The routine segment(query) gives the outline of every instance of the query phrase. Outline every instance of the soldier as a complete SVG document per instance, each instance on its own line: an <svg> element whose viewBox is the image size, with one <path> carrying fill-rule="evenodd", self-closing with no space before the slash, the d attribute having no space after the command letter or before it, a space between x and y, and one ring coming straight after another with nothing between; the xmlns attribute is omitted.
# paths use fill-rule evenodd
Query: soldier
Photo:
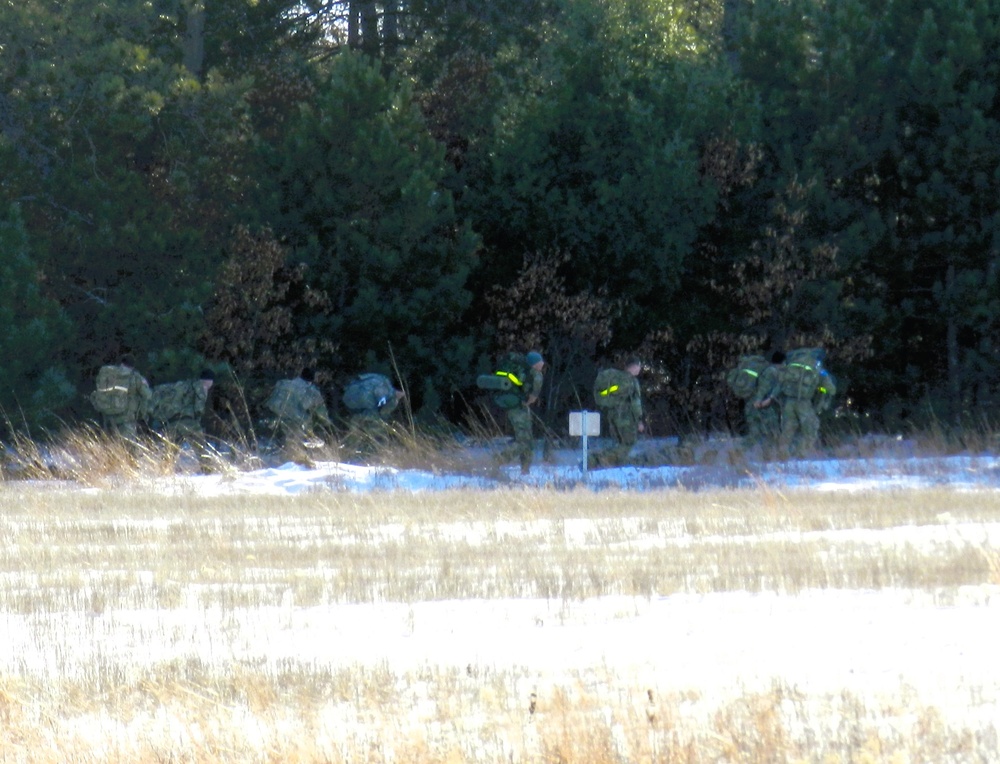
<svg viewBox="0 0 1000 764"><path fill-rule="evenodd" d="M605 411L609 434L615 442L614 446L605 451L592 454L591 467L623 465L627 462L632 448L637 442L639 433L644 432L643 415L640 386L637 378L643 366L639 358L631 358L626 362L624 370L608 369L599 373L595 381L594 390L595 400L599 408Z"/></svg>
<svg viewBox="0 0 1000 764"><path fill-rule="evenodd" d="M403 391L395 389L389 379L382 374L365 373L357 376L347 385L342 399L346 408L351 412L352 420L379 418L384 421L389 418L405 395Z"/></svg>
<svg viewBox="0 0 1000 764"><path fill-rule="evenodd" d="M779 447L782 457L803 456L815 449L819 434L819 419L814 402L817 392L821 386L822 374L822 349L804 348L789 352L779 372L779 390L778 399L781 404L781 431L779 439Z"/></svg>
<svg viewBox="0 0 1000 764"><path fill-rule="evenodd" d="M197 442L204 441L205 434L202 419L210 391L214 384L214 373L209 369L203 369L198 378L157 385L152 391L151 418L155 427L159 429L170 439L178 443L187 439Z"/></svg>
<svg viewBox="0 0 1000 764"><path fill-rule="evenodd" d="M104 365L98 372L95 391L90 396L91 403L102 416L102 424L108 432L134 442L138 439L138 420L146 421L149 415L151 392L148 382L135 368L135 361L132 353L125 353L119 360L118 365Z"/></svg>
<svg viewBox="0 0 1000 764"><path fill-rule="evenodd" d="M531 407L540 397L543 381L544 359L538 351L531 351L524 356L527 367L527 379L523 380L521 389L522 403L507 410L507 417L514 434L514 446L507 452L508 458L515 457L519 460L521 475L529 474L534 454Z"/></svg>
<svg viewBox="0 0 1000 764"><path fill-rule="evenodd" d="M363 373L352 379L345 388L342 401L350 413L350 429L342 444L348 452L362 456L375 452L380 447L392 430L387 422L405 395L403 391L395 389L388 377L377 373Z"/></svg>
<svg viewBox="0 0 1000 764"><path fill-rule="evenodd" d="M211 460L202 420L210 391L214 384L214 373L206 367L200 374L199 378L157 385L152 389L151 421L154 428L166 437L170 455L175 458L179 453L181 445L186 442L196 449L203 473L211 470Z"/></svg>
<svg viewBox="0 0 1000 764"><path fill-rule="evenodd" d="M776 351L771 355L770 363L759 375L755 392L748 402L745 411L748 427L748 438L751 443L761 445L765 458L771 456L778 442L781 429L781 419L780 404L777 399L780 392L780 369L785 360L785 354L781 351Z"/></svg>
<svg viewBox="0 0 1000 764"><path fill-rule="evenodd" d="M314 427L318 425L332 427L328 412L322 393L314 383L314 371L307 367L302 370L297 378L281 380L276 384L266 405L276 418L277 428L283 439L283 453L288 460L309 464L310 460L305 455L305 449L316 446L317 440Z"/></svg>

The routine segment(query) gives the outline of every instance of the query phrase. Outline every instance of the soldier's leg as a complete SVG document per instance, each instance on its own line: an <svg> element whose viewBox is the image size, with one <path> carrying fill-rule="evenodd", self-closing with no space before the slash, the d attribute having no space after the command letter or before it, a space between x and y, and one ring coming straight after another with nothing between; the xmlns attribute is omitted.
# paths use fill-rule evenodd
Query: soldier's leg
<svg viewBox="0 0 1000 764"><path fill-rule="evenodd" d="M814 452L817 446L819 433L819 418L810 400L800 402L799 411L801 438L800 449L803 455Z"/></svg>
<svg viewBox="0 0 1000 764"><path fill-rule="evenodd" d="M787 400L782 404L781 415L781 430L779 440L779 451L782 458L786 458L790 456L792 452L792 446L799 428L799 424L796 409L796 401L792 400Z"/></svg>
<svg viewBox="0 0 1000 764"><path fill-rule="evenodd" d="M508 415L514 434L514 444L513 451L519 461L522 473L527 473L530 469L533 457L533 439L531 413L527 407L519 407L509 411Z"/></svg>
<svg viewBox="0 0 1000 764"><path fill-rule="evenodd" d="M777 448L781 432L781 422L779 410L776 404L771 405L759 410L761 415L762 436L761 441L763 455L766 460L772 458Z"/></svg>

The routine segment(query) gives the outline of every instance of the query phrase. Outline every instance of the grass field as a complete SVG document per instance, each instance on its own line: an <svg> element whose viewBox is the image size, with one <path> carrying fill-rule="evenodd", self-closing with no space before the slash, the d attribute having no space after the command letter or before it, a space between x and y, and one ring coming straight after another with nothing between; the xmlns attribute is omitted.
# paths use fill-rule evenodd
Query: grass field
<svg viewBox="0 0 1000 764"><path fill-rule="evenodd" d="M999 755L995 677L941 667L931 682L922 681L923 666L887 681L831 672L821 682L797 681L795 671L769 673L767 660L753 682L711 670L712 654L696 656L680 626L660 614L687 613L692 622L718 607L735 633L704 638L739 641L741 622L753 633L799 629L796 607L847 597L843 620L861 603L885 603L953 626L960 645L965 624L989 623L1000 586L1000 495L991 492L911 491L848 494L768 491L557 492L528 490L216 497L147 495L130 489L75 490L0 482L0 621L0 762L619 762L989 762ZM835 668L837 647L825 647ZM872 648L892 656L892 644Z"/></svg>

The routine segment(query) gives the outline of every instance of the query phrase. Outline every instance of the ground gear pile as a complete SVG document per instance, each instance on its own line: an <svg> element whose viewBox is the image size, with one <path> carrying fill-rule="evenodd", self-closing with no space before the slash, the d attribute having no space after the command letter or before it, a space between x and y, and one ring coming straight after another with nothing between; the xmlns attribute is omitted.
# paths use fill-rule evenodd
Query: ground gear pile
<svg viewBox="0 0 1000 764"><path fill-rule="evenodd" d="M342 400L346 408L353 412L378 411L395 400L395 390L390 380L381 374L373 373L364 373L352 380L345 389Z"/></svg>
<svg viewBox="0 0 1000 764"><path fill-rule="evenodd" d="M726 381L735 396L744 400L752 398L757 388L759 376L769 364L768 360L762 355L743 355L739 360L738 365L727 373Z"/></svg>
<svg viewBox="0 0 1000 764"><path fill-rule="evenodd" d="M122 417L136 412L140 404L130 392L134 371L126 366L116 365L107 365L100 368L96 381L96 389L90 396L91 403L98 412L109 417Z"/></svg>
<svg viewBox="0 0 1000 764"><path fill-rule="evenodd" d="M788 399L803 401L811 401L821 386L821 379L822 363L825 358L825 351L821 348L800 348L789 352L779 374L779 382L782 396Z"/></svg>
<svg viewBox="0 0 1000 764"><path fill-rule="evenodd" d="M594 383L594 396L596 405L603 409L615 408L630 403L631 392L635 389L633 382L634 377L627 371L615 369L606 369L599 372Z"/></svg>
<svg viewBox="0 0 1000 764"><path fill-rule="evenodd" d="M521 406L527 399L528 393L524 386L530 386L530 367L525 356L517 353L508 353L500 361L495 372L491 375L481 375L477 379L477 386L481 388L496 391L494 395L494 401L499 408L506 410L515 409Z"/></svg>
<svg viewBox="0 0 1000 764"><path fill-rule="evenodd" d="M165 424L175 419L200 419L204 405L199 399L197 388L202 388L201 380L192 381L188 380L154 386L152 391L151 416L154 423Z"/></svg>

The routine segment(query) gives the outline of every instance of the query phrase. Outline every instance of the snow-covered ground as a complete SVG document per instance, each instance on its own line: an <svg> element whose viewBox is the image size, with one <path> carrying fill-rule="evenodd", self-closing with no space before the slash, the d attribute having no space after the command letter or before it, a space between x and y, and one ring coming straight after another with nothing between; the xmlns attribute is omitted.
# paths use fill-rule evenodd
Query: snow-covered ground
<svg viewBox="0 0 1000 764"><path fill-rule="evenodd" d="M193 660L216 666L239 663L278 668L386 667L400 677L432 669L467 673L504 672L519 677L516 692L526 695L610 675L624 687L692 694L691 712L709 714L729 700L781 685L808 699L860 697L873 718L884 708L886 725L911 724L925 708L934 708L949 725L975 735L977 756L955 761L1000 759L1000 662L996 657L1000 620L1000 580L938 590L809 590L795 594L731 592L665 594L649 598L607 597L573 601L533 599L347 603L300 607L290 598L281 607L224 612L190 606L159 612L123 611L60 613L51 629L68 637L74 648L37 641L40 615L0 613L0 676L22 674L42 678L54 669L62 678L85 673L95 660L122 666L123 676L159 662ZM992 492L1000 488L1000 458L989 455L887 457L597 470L582 476L570 451L522 476L512 467L453 473L321 462L310 469L290 463L253 471L157 478L143 488L174 495L293 495L332 492L397 492L531 488L662 491L744 487L788 491L877 491L934 488ZM954 523L943 505L938 526L920 527L924 543L949 543L959 534L976 534L989 548L1000 535L1000 523ZM801 724L819 724L822 714Z"/></svg>

